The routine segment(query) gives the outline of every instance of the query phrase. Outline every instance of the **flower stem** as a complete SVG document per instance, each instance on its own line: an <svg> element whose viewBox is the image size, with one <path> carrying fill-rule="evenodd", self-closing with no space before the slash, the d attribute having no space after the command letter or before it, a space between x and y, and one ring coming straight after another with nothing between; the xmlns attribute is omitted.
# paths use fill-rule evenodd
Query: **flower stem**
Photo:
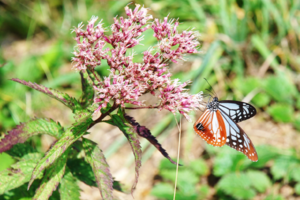
<svg viewBox="0 0 300 200"><path fill-rule="evenodd" d="M158 106L147 106L143 107L125 107L125 109L155 109L160 107Z"/></svg>
<svg viewBox="0 0 300 200"><path fill-rule="evenodd" d="M106 113L101 114L99 118L94 121L88 128L88 129L92 127L96 124L99 123L107 116L113 111L117 108L118 108L118 105L114 104Z"/></svg>

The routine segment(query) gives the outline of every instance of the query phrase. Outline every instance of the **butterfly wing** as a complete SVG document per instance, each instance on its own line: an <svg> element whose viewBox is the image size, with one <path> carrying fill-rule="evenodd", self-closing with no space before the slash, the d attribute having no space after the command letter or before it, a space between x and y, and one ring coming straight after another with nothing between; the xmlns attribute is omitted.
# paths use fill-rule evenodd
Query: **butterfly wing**
<svg viewBox="0 0 300 200"><path fill-rule="evenodd" d="M247 135L242 128L231 119L227 114L222 111L221 110L221 114L224 120L227 135L226 144L232 148L233 148L243 153L251 160L256 162L258 159L257 153L253 144L249 137Z"/></svg>
<svg viewBox="0 0 300 200"><path fill-rule="evenodd" d="M203 138L207 143L212 145L215 146L223 146L226 142L226 130L225 126L224 121L219 110L215 111L210 111L208 108L195 123L194 128L195 132ZM198 126L200 122L201 126Z"/></svg>
<svg viewBox="0 0 300 200"><path fill-rule="evenodd" d="M229 116L233 121L237 123L241 121L243 121L252 117L256 114L256 109L251 105L247 103L237 101L227 100L221 100L223 101L219 101L219 109L221 110Z"/></svg>

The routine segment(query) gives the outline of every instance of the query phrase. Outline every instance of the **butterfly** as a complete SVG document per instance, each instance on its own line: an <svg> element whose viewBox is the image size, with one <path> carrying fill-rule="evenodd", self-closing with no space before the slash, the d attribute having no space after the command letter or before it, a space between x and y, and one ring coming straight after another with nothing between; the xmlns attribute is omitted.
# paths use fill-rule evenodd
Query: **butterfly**
<svg viewBox="0 0 300 200"><path fill-rule="evenodd" d="M252 117L256 114L256 109L251 105L247 103L237 101L229 100L225 100L219 101L216 95L211 102L210 100L206 105L206 109L199 119L195 122L194 127L195 132L199 135L209 144L216 146L222 146L226 144L232 148L245 154L249 159L253 161L257 161L258 159L257 153L253 144L250 139L245 132L237 123L243 121Z"/></svg>

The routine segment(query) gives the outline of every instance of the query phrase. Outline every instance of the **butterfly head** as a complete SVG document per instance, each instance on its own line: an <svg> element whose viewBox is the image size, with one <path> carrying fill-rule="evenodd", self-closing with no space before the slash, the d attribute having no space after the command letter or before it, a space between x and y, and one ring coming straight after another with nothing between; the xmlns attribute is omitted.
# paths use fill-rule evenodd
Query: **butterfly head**
<svg viewBox="0 0 300 200"><path fill-rule="evenodd" d="M210 110L214 111L218 110L219 104L218 98L216 97L214 97L212 101L208 103L206 107Z"/></svg>

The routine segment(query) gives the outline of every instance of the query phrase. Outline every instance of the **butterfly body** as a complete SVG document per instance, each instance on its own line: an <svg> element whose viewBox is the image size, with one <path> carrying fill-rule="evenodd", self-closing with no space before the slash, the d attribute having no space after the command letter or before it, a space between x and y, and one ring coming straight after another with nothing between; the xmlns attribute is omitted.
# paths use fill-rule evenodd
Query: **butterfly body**
<svg viewBox="0 0 300 200"><path fill-rule="evenodd" d="M208 102L206 106L206 109L199 119L195 122L194 127L195 132L199 135L209 144L216 146L222 146L226 144L231 147L245 154L249 159L253 161L257 161L258 159L256 151L250 139L240 126L236 123L250 118L256 114L255 108L251 105L243 102L226 100L224 101L219 101L217 97L214 97L212 101Z"/></svg>

